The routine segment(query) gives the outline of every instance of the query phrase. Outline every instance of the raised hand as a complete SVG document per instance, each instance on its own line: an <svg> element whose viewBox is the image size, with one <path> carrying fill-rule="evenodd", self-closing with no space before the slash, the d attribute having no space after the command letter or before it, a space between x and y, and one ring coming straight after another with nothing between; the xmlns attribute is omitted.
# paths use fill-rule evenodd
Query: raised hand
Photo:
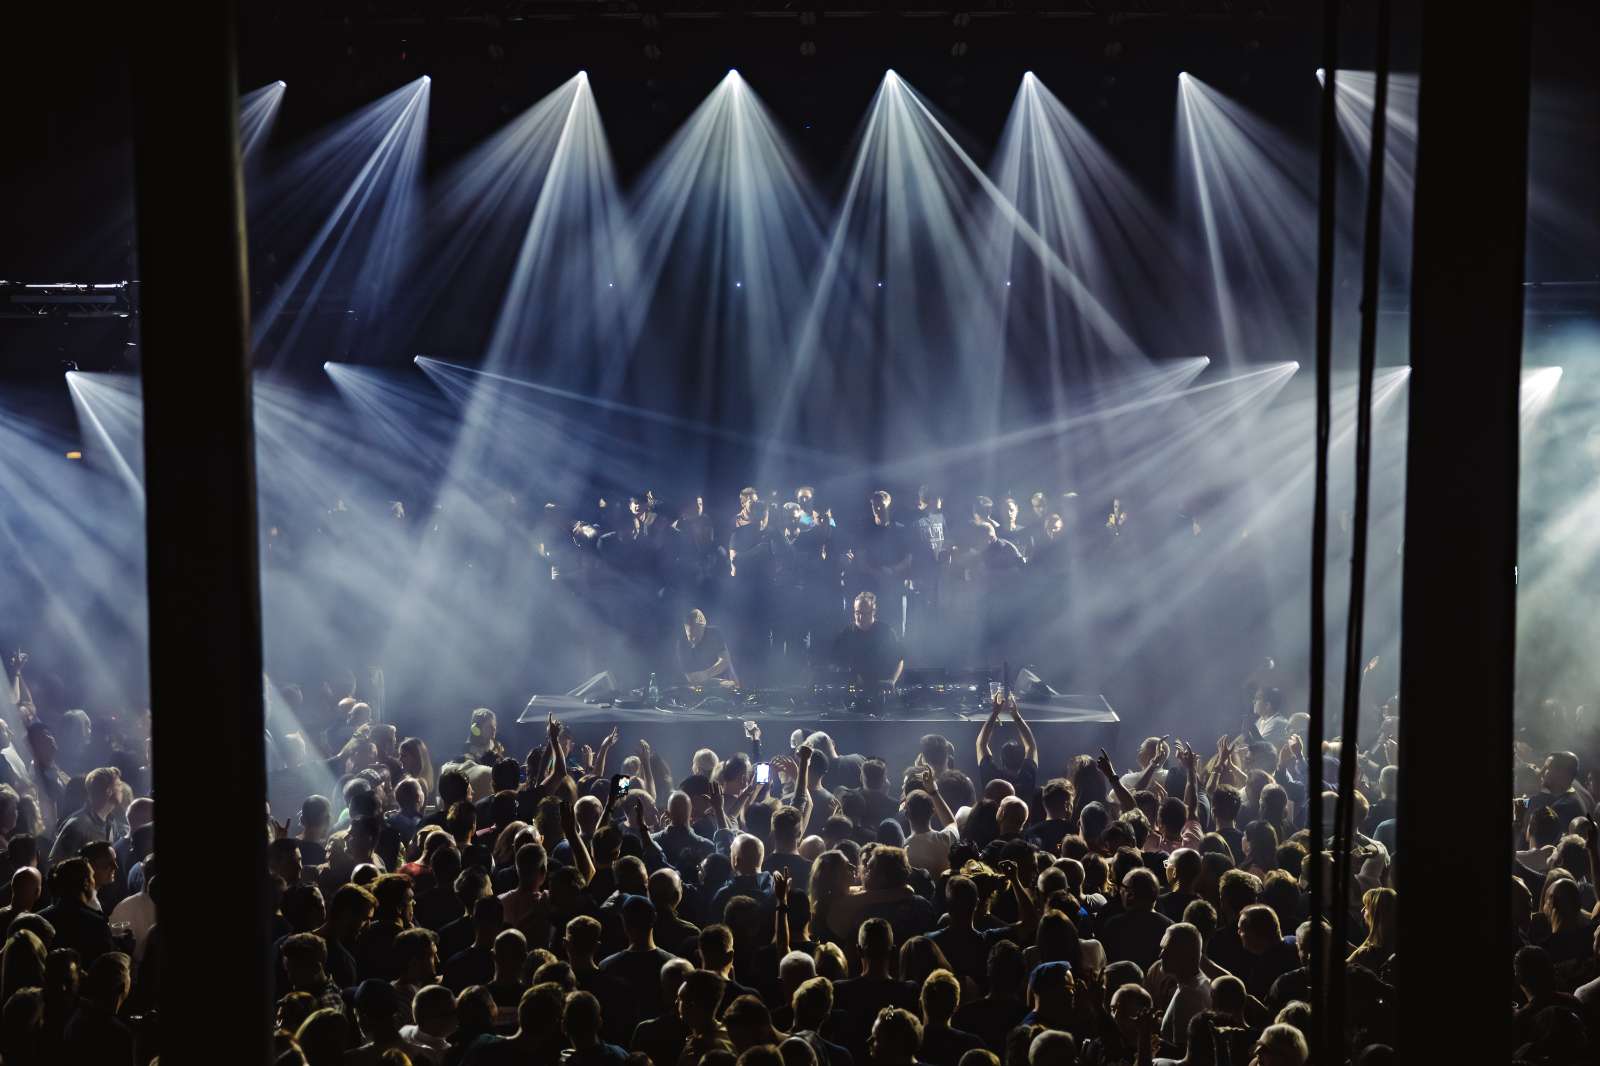
<svg viewBox="0 0 1600 1066"><path fill-rule="evenodd" d="M583 765L587 768L591 769L594 767L596 754L593 748L589 744L585 744L580 748Z"/></svg>
<svg viewBox="0 0 1600 1066"><path fill-rule="evenodd" d="M614 746L619 741L620 737L619 728L614 726L604 739L602 745L606 747Z"/></svg>
<svg viewBox="0 0 1600 1066"><path fill-rule="evenodd" d="M1110 781L1114 782L1117 778L1116 772L1114 766L1110 757L1102 746L1096 764L1102 774Z"/></svg>
<svg viewBox="0 0 1600 1066"><path fill-rule="evenodd" d="M565 834L570 837L579 834L574 810L572 804L566 800L562 800L560 809L562 826Z"/></svg>
<svg viewBox="0 0 1600 1066"><path fill-rule="evenodd" d="M559 740L561 729L559 721L555 717L552 711L547 712L547 731L549 742L552 746L556 745Z"/></svg>
<svg viewBox="0 0 1600 1066"><path fill-rule="evenodd" d="M743 729L747 738L753 741L759 741L761 738L761 731L759 723L753 720L747 720L743 722Z"/></svg>
<svg viewBox="0 0 1600 1066"><path fill-rule="evenodd" d="M281 824L269 817L269 822L271 825L273 840L283 840L289 838L290 820L286 818Z"/></svg>
<svg viewBox="0 0 1600 1066"><path fill-rule="evenodd" d="M790 888L790 880L786 874L781 871L775 871L773 875L775 901L780 907L787 904Z"/></svg>
<svg viewBox="0 0 1600 1066"><path fill-rule="evenodd" d="M1199 755L1188 745L1180 739L1178 742L1179 748L1177 757L1179 762L1191 776L1195 773Z"/></svg>

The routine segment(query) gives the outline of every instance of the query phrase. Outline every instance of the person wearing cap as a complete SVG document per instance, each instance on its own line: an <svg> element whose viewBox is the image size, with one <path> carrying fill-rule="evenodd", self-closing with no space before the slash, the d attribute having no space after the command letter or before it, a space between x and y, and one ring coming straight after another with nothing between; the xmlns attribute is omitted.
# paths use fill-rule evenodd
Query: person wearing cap
<svg viewBox="0 0 1600 1066"><path fill-rule="evenodd" d="M1088 1035L1085 1018L1076 1008L1073 969L1069 962L1059 960L1040 964L1035 967L1029 977L1028 988L1029 1012L1022 1020L1022 1025L1040 1025L1069 1032L1084 1029L1084 1035Z"/></svg>
<svg viewBox="0 0 1600 1066"><path fill-rule="evenodd" d="M403 1038L400 1031L401 1007L399 995L391 983L371 977L357 987L354 999L355 1012L362 1032L368 1040L347 1055L345 1061L353 1066L376 1066L383 1061L384 1053L396 1048L414 1061L429 1059L428 1049Z"/></svg>
<svg viewBox="0 0 1600 1066"><path fill-rule="evenodd" d="M631 894L624 897L619 907L622 927L629 944L626 948L605 958L600 964L600 972L627 987L636 999L636 1016L645 1019L656 1017L662 1009L660 975L663 966L676 957L655 945L654 934L656 908L646 897Z"/></svg>

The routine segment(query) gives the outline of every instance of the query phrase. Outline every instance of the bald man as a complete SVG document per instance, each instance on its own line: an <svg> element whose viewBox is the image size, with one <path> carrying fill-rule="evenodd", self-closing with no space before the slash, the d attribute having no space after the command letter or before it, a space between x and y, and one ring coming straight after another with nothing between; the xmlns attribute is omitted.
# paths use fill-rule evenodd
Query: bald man
<svg viewBox="0 0 1600 1066"><path fill-rule="evenodd" d="M38 870L32 867L25 866L16 870L10 881L10 904L0 909L0 938L8 937L10 924L16 916L35 911L42 892L42 879Z"/></svg>

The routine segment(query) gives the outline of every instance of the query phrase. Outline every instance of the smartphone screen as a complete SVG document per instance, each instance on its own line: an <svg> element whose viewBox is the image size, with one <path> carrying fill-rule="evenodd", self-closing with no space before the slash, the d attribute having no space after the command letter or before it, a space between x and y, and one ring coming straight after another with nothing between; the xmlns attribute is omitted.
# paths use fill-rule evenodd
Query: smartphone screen
<svg viewBox="0 0 1600 1066"><path fill-rule="evenodd" d="M757 784L765 784L769 782L770 774L770 768L768 764L763 763L757 765L755 772L755 779Z"/></svg>

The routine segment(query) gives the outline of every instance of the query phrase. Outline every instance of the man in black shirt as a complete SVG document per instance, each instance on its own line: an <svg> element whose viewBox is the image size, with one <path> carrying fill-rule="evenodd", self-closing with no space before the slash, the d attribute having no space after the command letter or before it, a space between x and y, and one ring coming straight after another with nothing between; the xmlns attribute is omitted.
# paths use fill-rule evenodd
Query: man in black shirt
<svg viewBox="0 0 1600 1066"><path fill-rule="evenodd" d="M912 539L903 525L892 521L890 514L892 498L888 492L880 490L868 497L872 520L857 534L849 556L853 564L853 576L859 588L865 588L886 596L894 593L897 599L906 578L910 576L913 556Z"/></svg>
<svg viewBox="0 0 1600 1066"><path fill-rule="evenodd" d="M980 729L975 745L980 784L986 786L991 779L998 777L1008 781L1018 795L1031 797L1036 787L1038 746L1031 729L1021 715L1014 695L996 694L993 698L990 715ZM1009 713L1018 730L1019 741L1007 742L1002 748L1000 760L996 761L991 749L993 733L1003 711Z"/></svg>
<svg viewBox="0 0 1600 1066"><path fill-rule="evenodd" d="M727 644L718 628L708 625L705 613L695 608L685 617L681 637L677 640L675 651L677 666L689 684L696 685L719 682L735 686L738 682Z"/></svg>
<svg viewBox="0 0 1600 1066"><path fill-rule="evenodd" d="M671 953L656 946L653 935L656 911L650 900L631 894L623 902L620 908L623 929L628 941L628 948L601 961L600 971L631 990L637 1018L655 1018L664 1006L660 1000L662 967L675 958Z"/></svg>
<svg viewBox="0 0 1600 1066"><path fill-rule="evenodd" d="M1109 962L1133 961L1146 970L1160 957L1162 937L1173 921L1154 909L1158 893L1158 882L1151 871L1141 866L1128 872L1122 880L1123 912L1107 921L1102 938Z"/></svg>
<svg viewBox="0 0 1600 1066"><path fill-rule="evenodd" d="M890 627L877 625L877 597L871 591L861 591L853 602L853 624L841 633L835 641L834 659L845 671L849 679L864 685L897 684L906 666L898 639Z"/></svg>

